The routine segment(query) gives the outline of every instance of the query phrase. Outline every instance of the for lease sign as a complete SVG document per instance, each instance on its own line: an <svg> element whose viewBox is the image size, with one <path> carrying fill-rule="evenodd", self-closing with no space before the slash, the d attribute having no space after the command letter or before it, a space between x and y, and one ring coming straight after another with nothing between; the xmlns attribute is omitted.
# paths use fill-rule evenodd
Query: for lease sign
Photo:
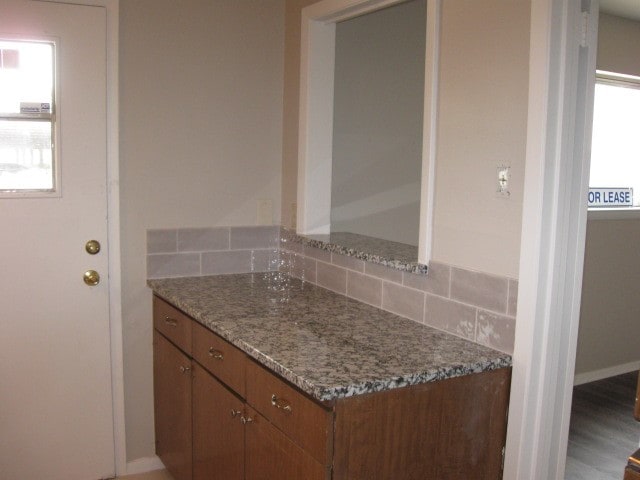
<svg viewBox="0 0 640 480"><path fill-rule="evenodd" d="M588 207L629 207L633 206L633 188L589 188L588 199Z"/></svg>

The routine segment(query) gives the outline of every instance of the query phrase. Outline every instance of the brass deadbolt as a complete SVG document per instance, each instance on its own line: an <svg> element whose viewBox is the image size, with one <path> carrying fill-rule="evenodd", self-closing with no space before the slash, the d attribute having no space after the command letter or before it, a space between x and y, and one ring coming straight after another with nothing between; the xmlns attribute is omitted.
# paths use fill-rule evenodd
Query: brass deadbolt
<svg viewBox="0 0 640 480"><path fill-rule="evenodd" d="M96 240L90 240L86 243L85 248L86 252L90 254L91 255L95 255L100 252L101 247L100 243Z"/></svg>

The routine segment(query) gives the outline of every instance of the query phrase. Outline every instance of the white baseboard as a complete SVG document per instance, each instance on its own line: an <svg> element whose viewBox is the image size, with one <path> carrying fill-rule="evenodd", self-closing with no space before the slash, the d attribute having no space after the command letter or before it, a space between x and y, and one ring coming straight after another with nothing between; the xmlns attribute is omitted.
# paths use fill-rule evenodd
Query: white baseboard
<svg viewBox="0 0 640 480"><path fill-rule="evenodd" d="M150 472L157 470L165 469L164 465L158 457L154 455L155 456L141 458L131 461L127 462L126 470L126 474L130 475Z"/></svg>
<svg viewBox="0 0 640 480"><path fill-rule="evenodd" d="M622 374L640 370L640 361L633 362L627 363L589 372L585 372L580 374L576 374L574 378L574 386L600 380Z"/></svg>

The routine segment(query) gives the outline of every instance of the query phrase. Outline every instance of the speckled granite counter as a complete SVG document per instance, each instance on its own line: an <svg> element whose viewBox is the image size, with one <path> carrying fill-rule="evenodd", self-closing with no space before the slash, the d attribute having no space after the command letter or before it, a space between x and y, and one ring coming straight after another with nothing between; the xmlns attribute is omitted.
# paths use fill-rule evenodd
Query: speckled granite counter
<svg viewBox="0 0 640 480"><path fill-rule="evenodd" d="M283 229L282 239L284 243L291 242L309 246L323 250L357 258L369 262L378 264L399 270L420 274L427 274L428 266L417 262L419 247L381 239L349 232L334 232L324 235L299 235L289 229Z"/></svg>
<svg viewBox="0 0 640 480"><path fill-rule="evenodd" d="M245 274L149 280L148 284L155 293L245 352L251 357L288 380L313 397L321 401L438 380L511 366L510 356L417 323L279 273Z"/></svg>

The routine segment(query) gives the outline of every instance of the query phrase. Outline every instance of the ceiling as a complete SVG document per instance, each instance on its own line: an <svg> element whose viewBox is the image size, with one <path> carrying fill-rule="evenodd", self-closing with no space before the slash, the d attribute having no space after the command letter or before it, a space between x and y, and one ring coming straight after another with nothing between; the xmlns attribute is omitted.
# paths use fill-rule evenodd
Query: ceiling
<svg viewBox="0 0 640 480"><path fill-rule="evenodd" d="M600 0L600 11L618 16L640 21L640 0Z"/></svg>

